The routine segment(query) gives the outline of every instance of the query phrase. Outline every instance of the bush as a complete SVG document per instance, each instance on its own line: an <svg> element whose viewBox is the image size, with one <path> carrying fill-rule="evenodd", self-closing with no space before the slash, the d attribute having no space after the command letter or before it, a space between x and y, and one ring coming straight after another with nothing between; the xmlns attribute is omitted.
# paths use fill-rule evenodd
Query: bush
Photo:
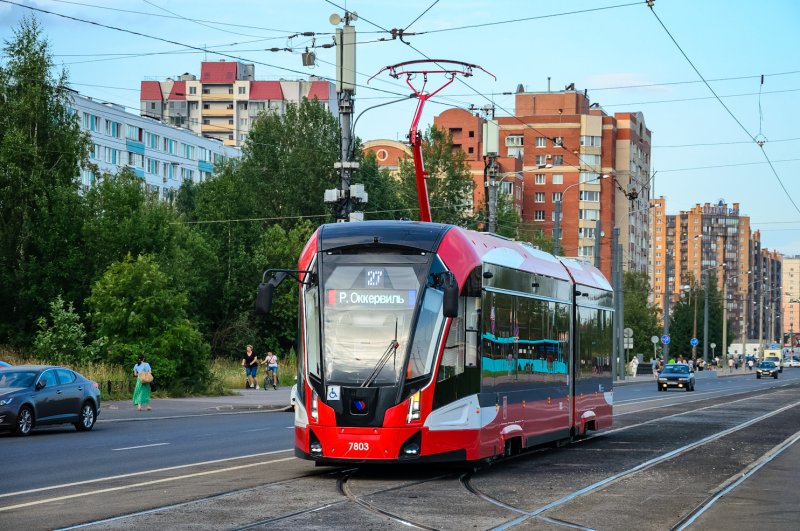
<svg viewBox="0 0 800 531"><path fill-rule="evenodd" d="M85 346L86 333L83 325L71 301L67 305L60 295L50 303L50 321L42 317L37 320L38 331L34 339L33 349L36 355L52 364L63 365L72 365L85 363L91 360L93 352Z"/></svg>

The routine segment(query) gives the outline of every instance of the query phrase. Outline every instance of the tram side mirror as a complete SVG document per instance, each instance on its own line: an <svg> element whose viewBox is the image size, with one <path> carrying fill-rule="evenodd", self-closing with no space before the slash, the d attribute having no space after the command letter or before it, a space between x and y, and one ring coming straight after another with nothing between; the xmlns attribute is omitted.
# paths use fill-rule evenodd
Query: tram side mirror
<svg viewBox="0 0 800 531"><path fill-rule="evenodd" d="M276 272L268 282L259 284L256 300L256 305L255 310L257 314L266 314L271 311L272 301L274 289L280 284L287 275L285 272Z"/></svg>
<svg viewBox="0 0 800 531"><path fill-rule="evenodd" d="M444 293L443 308L444 317L449 318L453 318L458 316L458 310L459 294L458 285L454 275L449 273L443 277L442 284Z"/></svg>

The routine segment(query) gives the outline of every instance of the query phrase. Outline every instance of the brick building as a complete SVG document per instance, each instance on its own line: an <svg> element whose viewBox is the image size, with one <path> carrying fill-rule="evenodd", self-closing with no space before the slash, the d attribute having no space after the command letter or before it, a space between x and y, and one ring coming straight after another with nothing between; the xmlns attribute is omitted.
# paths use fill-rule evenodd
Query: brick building
<svg viewBox="0 0 800 531"><path fill-rule="evenodd" d="M553 231L556 201L562 200L561 255L593 259L596 221L601 220L604 237L601 243L601 270L610 277L611 270L611 231L615 226L620 228L620 241L624 250L624 269L643 272L647 270L649 223L649 199L650 131L645 127L642 113L618 113L611 117L596 105L592 105L584 92L566 90L561 92L529 93L520 91L515 94L515 116L498 116L501 174L521 173L521 209L523 221L539 226L549 235ZM483 182L482 118L460 109L450 109L435 117L433 124L450 132L454 149L464 150L477 184ZM477 186L474 198L475 208L482 208L484 186ZM520 186L516 184L512 193L519 194Z"/></svg>

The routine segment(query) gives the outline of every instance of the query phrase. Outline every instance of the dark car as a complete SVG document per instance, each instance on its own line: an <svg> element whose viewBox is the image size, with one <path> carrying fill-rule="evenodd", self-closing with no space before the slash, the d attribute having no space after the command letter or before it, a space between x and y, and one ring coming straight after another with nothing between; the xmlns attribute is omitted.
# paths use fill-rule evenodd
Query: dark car
<svg viewBox="0 0 800 531"><path fill-rule="evenodd" d="M778 374L780 370L778 366L775 362L771 361L761 361L756 368L756 375L757 379L770 376L777 380Z"/></svg>
<svg viewBox="0 0 800 531"><path fill-rule="evenodd" d="M671 387L684 389L687 391L694 391L695 385L694 371L687 364L679 363L665 365L659 374L657 379L658 391L663 391Z"/></svg>
<svg viewBox="0 0 800 531"><path fill-rule="evenodd" d="M100 390L98 384L67 368L56 366L14 366L0 369L0 430L10 430L19 435L28 435L35 426L68 423L73 424L79 432L92 430L101 409Z"/></svg>

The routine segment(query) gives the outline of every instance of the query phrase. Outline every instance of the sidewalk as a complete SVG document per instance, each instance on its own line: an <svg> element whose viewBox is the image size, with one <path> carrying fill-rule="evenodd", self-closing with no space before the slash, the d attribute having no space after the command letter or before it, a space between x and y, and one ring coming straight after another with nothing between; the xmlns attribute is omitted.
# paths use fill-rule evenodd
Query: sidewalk
<svg viewBox="0 0 800 531"><path fill-rule="evenodd" d="M232 389L232 395L212 397L173 398L153 399L151 403L152 411L145 411L139 412L130 400L102 401L102 410L98 420L123 420L153 417L199 415L226 412L269 411L291 411L290 400L290 386L276 390Z"/></svg>

